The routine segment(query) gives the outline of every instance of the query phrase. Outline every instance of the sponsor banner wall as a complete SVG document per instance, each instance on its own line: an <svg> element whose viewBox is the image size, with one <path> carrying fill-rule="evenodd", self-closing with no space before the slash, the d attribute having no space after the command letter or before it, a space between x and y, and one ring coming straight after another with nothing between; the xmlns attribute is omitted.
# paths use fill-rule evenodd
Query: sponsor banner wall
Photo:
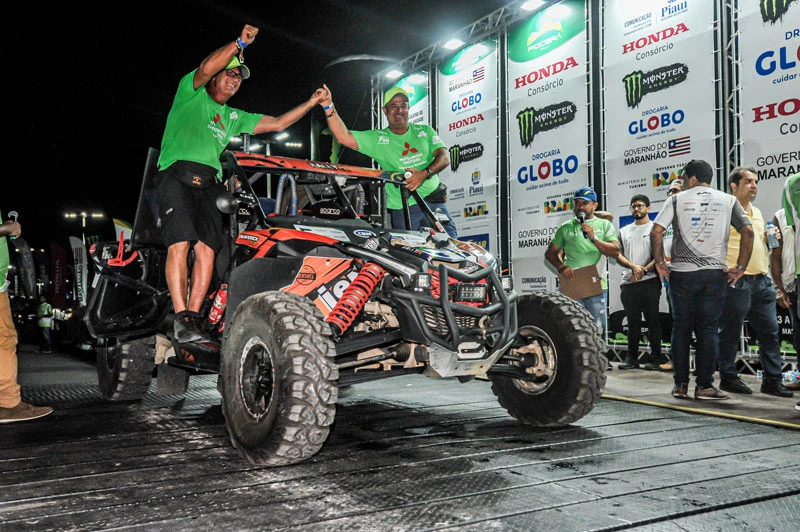
<svg viewBox="0 0 800 532"><path fill-rule="evenodd" d="M521 293L556 289L558 275L546 265L545 252L558 226L574 216L571 202L574 191L589 183L588 165L589 119L587 100L586 11L584 0L566 0L510 27L507 37L508 139L510 209L510 227L512 270L516 290Z"/></svg>
<svg viewBox="0 0 800 532"><path fill-rule="evenodd" d="M781 192L787 176L800 172L800 2L788 0L739 0L739 11L740 89L739 100L740 104L741 165L755 167L759 177L759 191L755 202L767 220L779 209Z"/></svg>
<svg viewBox="0 0 800 532"><path fill-rule="evenodd" d="M440 173L440 180L448 186L447 206L457 229L459 239L478 243L494 254L498 254L498 145L498 63L497 40L491 39L477 43L462 50L438 67L437 82L437 131L449 149L450 169Z"/></svg>
<svg viewBox="0 0 800 532"><path fill-rule="evenodd" d="M430 105L428 77L427 72L421 71L409 75L401 79L391 86L385 88L383 94L390 89L396 86L405 90L409 95L409 122L416 124L430 124ZM388 122L385 115L381 109L380 118L381 129L388 127ZM381 104L384 98L381 95Z"/></svg>
<svg viewBox="0 0 800 532"><path fill-rule="evenodd" d="M660 0L649 2L634 0L606 1L602 31L605 43L603 55L603 93L605 116L606 209L615 215L614 222L618 229L632 222L629 206L631 197L636 194L645 194L651 200L651 217L655 217L666 199L669 183L681 177L681 170L690 159L705 159L715 168L721 166L717 160L715 144L716 128L722 119L716 110L715 60L714 3L706 0ZM619 298L619 286L622 268L612 259L609 280L609 301L611 314L623 308ZM666 291L662 291L662 310L667 312Z"/></svg>

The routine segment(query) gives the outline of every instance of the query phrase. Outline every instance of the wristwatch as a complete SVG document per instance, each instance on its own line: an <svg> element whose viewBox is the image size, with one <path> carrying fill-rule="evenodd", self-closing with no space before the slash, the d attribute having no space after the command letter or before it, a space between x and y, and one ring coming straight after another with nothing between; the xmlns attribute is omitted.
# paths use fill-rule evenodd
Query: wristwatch
<svg viewBox="0 0 800 532"><path fill-rule="evenodd" d="M425 169L427 173L426 178L426 179L430 178L433 174L433 173L428 166Z"/></svg>
<svg viewBox="0 0 800 532"><path fill-rule="evenodd" d="M735 269L739 270L744 272L746 269L746 267L738 264L735 267Z"/></svg>
<svg viewBox="0 0 800 532"><path fill-rule="evenodd" d="M591 240L592 243L595 243L599 240L597 236L594 236Z"/></svg>

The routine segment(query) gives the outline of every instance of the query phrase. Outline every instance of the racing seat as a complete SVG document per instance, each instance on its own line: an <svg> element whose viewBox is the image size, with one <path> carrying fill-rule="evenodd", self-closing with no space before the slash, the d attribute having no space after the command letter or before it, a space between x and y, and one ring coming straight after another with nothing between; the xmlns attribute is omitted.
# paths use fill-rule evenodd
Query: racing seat
<svg viewBox="0 0 800 532"><path fill-rule="evenodd" d="M147 247L164 247L161 231L161 221L158 213L157 192L158 182L157 184L158 168L157 163L160 150L149 148L137 208L133 229L131 235L131 248L135 250Z"/></svg>

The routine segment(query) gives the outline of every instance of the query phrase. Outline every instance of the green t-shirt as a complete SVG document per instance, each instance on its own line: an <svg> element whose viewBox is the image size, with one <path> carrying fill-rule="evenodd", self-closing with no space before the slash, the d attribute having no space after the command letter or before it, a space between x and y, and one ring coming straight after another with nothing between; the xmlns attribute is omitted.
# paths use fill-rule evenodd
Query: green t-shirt
<svg viewBox="0 0 800 532"><path fill-rule="evenodd" d="M218 178L222 173L220 156L232 137L242 133L252 133L256 125L263 115L250 113L216 103L209 95L204 85L195 91L193 86L194 70L181 79L171 108L168 115L162 141L158 164L159 170L164 170L178 160L185 160L204 164L216 168Z"/></svg>
<svg viewBox="0 0 800 532"><path fill-rule="evenodd" d="M46 302L42 302L39 306L37 310L38 324L39 327L50 328L52 327L52 319L53 309L51 305Z"/></svg>
<svg viewBox="0 0 800 532"><path fill-rule="evenodd" d="M9 267L9 256L6 237L0 237L0 288L4 287L6 282L6 278ZM2 218L2 214L0 211L0 223L3 222Z"/></svg>
<svg viewBox="0 0 800 532"><path fill-rule="evenodd" d="M795 246L796 260L795 265L796 271L796 275L800 275L800 230L797 226L800 222L800 172L787 178L783 189L782 200L782 204L785 213L787 225L795 225Z"/></svg>
<svg viewBox="0 0 800 532"><path fill-rule="evenodd" d="M379 130L351 131L359 146L358 151L375 160L383 170L395 172L403 171L407 168L422 169L426 168L434 159L434 150L447 147L433 128L429 125L409 123L408 129L404 135L396 135L388 128ZM387 208L392 209L402 209L402 200L399 187L390 185L386 187L387 197ZM438 175L434 174L421 185L417 190L423 198L438 188L440 181ZM414 205L416 201L409 197L409 205Z"/></svg>
<svg viewBox="0 0 800 532"><path fill-rule="evenodd" d="M556 247L563 249L565 254L564 263L571 268L575 269L596 264L600 261L602 254L594 243L583 235L580 223L575 217L561 224L557 229L552 242ZM597 238L605 242L617 242L617 236L613 224L607 220L595 216L586 222L594 229L594 233ZM607 281L603 275L601 282L603 289L607 289Z"/></svg>

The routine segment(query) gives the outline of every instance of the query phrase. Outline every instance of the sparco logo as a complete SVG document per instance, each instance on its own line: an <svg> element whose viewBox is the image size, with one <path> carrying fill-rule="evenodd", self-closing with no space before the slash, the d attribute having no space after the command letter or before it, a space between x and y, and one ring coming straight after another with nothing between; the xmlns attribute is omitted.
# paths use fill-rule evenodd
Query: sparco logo
<svg viewBox="0 0 800 532"><path fill-rule="evenodd" d="M449 124L449 130L452 131L464 127L475 124L481 121L485 120L481 113L468 117Z"/></svg>
<svg viewBox="0 0 800 532"><path fill-rule="evenodd" d="M521 88L529 84L542 80L551 76L552 75L560 73L572 67L578 66L578 64L574 57L570 57L563 61L558 61L550 65L528 73L515 79L515 89Z"/></svg>
<svg viewBox="0 0 800 532"><path fill-rule="evenodd" d="M479 143L474 143L463 146L455 145L449 148L451 171L455 172L462 163L474 160L482 156L484 149L483 145Z"/></svg>
<svg viewBox="0 0 800 532"><path fill-rule="evenodd" d="M797 0L761 0L759 1L762 20L765 22L769 22L775 24L778 20L782 19L784 14L788 11L789 5L795 2Z"/></svg>
<svg viewBox="0 0 800 532"><path fill-rule="evenodd" d="M329 164L317 162L309 162L309 165L316 168L325 169L335 170L339 168L337 165L333 164Z"/></svg>
<svg viewBox="0 0 800 532"><path fill-rule="evenodd" d="M623 78L625 89L626 100L628 107L633 108L637 107L645 95L651 93L667 89L680 83L686 80L688 72L687 64L675 63L674 64L659 68L646 73L639 71L632 72Z"/></svg>
<svg viewBox="0 0 800 532"><path fill-rule="evenodd" d="M690 31L684 23L680 23L673 27L666 28L655 33L640 38L627 44L623 44L623 54L655 44L663 40L669 39L681 33Z"/></svg>
<svg viewBox="0 0 800 532"><path fill-rule="evenodd" d="M575 104L569 101L565 101L560 103L547 106L537 110L534 108L527 108L519 112L516 116L520 132L520 142L523 147L528 147L532 142L536 134L542 132L554 129L572 121L576 117L577 108Z"/></svg>

